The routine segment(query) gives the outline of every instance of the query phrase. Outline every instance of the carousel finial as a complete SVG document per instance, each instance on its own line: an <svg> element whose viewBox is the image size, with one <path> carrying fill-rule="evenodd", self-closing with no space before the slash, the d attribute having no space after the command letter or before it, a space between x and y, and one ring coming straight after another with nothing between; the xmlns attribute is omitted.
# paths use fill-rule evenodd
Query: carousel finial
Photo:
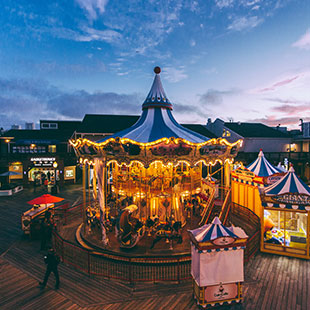
<svg viewBox="0 0 310 310"><path fill-rule="evenodd" d="M157 65L154 69L155 74L160 74L161 70L162 69L158 66Z"/></svg>

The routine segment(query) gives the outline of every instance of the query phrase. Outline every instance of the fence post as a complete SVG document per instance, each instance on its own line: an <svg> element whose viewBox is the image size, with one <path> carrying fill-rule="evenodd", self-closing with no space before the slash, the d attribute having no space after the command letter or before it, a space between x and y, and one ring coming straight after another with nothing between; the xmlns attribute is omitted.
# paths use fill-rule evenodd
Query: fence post
<svg viewBox="0 0 310 310"><path fill-rule="evenodd" d="M129 283L132 284L133 283L132 274L132 269L131 258L129 258Z"/></svg>
<svg viewBox="0 0 310 310"><path fill-rule="evenodd" d="M64 241L65 240L61 239L62 243L61 242L62 247L60 248L62 248L61 253L62 258L62 262L64 262Z"/></svg>
<svg viewBox="0 0 310 310"><path fill-rule="evenodd" d="M88 260L88 274L90 275L91 270L90 265L90 252L91 251L87 250Z"/></svg>
<svg viewBox="0 0 310 310"><path fill-rule="evenodd" d="M64 225L68 224L67 223L67 206L64 211L65 214L64 215L65 218Z"/></svg>
<svg viewBox="0 0 310 310"><path fill-rule="evenodd" d="M180 262L178 257L177 262L177 280L179 284L180 282Z"/></svg>

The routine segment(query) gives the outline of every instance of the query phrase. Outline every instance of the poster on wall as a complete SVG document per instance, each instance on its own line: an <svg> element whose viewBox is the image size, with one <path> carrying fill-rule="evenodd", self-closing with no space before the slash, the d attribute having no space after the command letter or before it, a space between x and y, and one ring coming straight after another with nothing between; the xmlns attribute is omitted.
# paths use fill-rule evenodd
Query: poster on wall
<svg viewBox="0 0 310 310"><path fill-rule="evenodd" d="M69 167L65 167L64 170L64 180L68 180L75 179L75 168L77 167L73 166L67 166Z"/></svg>

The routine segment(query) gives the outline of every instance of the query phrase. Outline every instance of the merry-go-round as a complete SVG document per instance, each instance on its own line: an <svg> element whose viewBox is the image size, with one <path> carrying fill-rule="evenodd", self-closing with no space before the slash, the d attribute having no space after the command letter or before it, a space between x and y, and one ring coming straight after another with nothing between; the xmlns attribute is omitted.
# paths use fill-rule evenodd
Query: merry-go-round
<svg viewBox="0 0 310 310"><path fill-rule="evenodd" d="M181 126L172 115L173 106L167 97L162 86L159 67L154 67L155 76L151 89L142 106L142 114L133 126L95 142L85 139L70 140L83 168L84 208L83 224L79 231L84 242L97 250L134 255L155 255L161 253L190 253L190 244L187 230L196 228L204 224L204 213L212 198L214 202L215 184L211 181L211 175L216 176L222 189L220 195L224 195L224 188L230 185L230 168L242 142L240 139L233 144L222 138L212 139Z"/></svg>

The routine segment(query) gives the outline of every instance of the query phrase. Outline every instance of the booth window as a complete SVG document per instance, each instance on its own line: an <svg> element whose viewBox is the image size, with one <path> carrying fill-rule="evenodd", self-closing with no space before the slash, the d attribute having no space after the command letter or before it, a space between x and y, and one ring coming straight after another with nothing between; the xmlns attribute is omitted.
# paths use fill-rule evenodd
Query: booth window
<svg viewBox="0 0 310 310"><path fill-rule="evenodd" d="M307 233L307 213L285 211L269 210L264 210L264 242L267 243L277 244L283 246L297 248L306 248L307 242L306 243Z"/></svg>
<svg viewBox="0 0 310 310"><path fill-rule="evenodd" d="M48 148L48 152L51 153L56 153L56 145L49 145Z"/></svg>

